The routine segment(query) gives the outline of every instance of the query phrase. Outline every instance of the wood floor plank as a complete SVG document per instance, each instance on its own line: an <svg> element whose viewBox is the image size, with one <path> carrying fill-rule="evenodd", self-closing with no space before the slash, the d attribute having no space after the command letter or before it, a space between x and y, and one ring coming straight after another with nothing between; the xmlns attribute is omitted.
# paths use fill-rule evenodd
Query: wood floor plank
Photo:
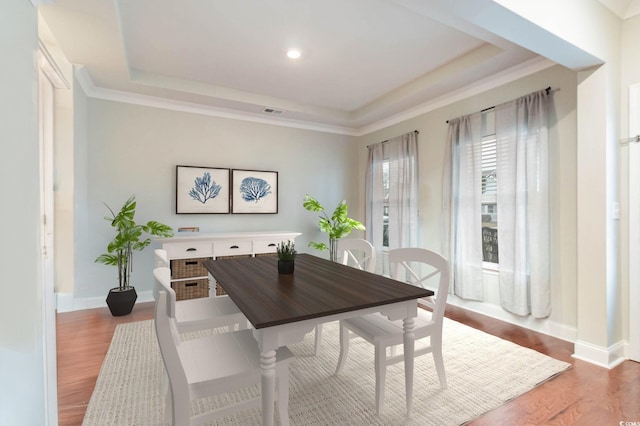
<svg viewBox="0 0 640 426"><path fill-rule="evenodd" d="M59 314L57 316L58 404L58 421L60 426L70 426L81 425L103 361L109 347L116 325L123 323L145 320L153 318L153 303L140 303L135 305L133 312L129 315L120 317L113 317L107 308L92 309Z"/></svg>
<svg viewBox="0 0 640 426"><path fill-rule="evenodd" d="M613 369L609 370L572 358L574 344L449 305L446 311L447 317L496 336L572 364L572 368L521 396L471 422L472 426L557 425L586 426L617 425L621 422L635 422L640 425L640 362L626 361ZM80 426L93 389L117 324L144 320L153 318L153 303L138 303L130 315L122 317L113 317L107 308L95 309L57 314L58 389L59 421L60 426Z"/></svg>

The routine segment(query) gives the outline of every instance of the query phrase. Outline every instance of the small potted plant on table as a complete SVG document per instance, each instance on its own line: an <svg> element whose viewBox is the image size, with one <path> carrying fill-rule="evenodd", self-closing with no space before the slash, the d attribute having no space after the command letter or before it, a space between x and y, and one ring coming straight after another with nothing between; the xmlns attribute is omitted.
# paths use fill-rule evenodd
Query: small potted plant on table
<svg viewBox="0 0 640 426"><path fill-rule="evenodd" d="M291 241L284 241L279 243L277 247L278 265L278 272L281 274L292 274L294 271L295 262L294 262L297 252L295 249L295 244Z"/></svg>
<svg viewBox="0 0 640 426"><path fill-rule="evenodd" d="M107 205L105 205L112 215L105 218L116 231L116 235L107 247L107 253L102 254L96 258L95 262L117 266L119 286L111 289L106 301L113 316L120 316L127 315L131 312L137 298L137 294L134 287L130 285L130 277L132 269L132 256L134 250L141 251L151 243L150 238L142 239L143 233L161 237L169 237L173 236L172 228L156 221L150 221L145 225L139 225L134 220L136 205L135 196L131 196L124 204L117 214Z"/></svg>

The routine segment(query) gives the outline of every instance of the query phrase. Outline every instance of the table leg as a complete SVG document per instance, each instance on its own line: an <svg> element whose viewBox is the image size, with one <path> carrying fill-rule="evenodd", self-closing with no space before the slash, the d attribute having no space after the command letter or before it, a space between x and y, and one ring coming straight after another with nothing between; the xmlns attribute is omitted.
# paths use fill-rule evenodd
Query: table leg
<svg viewBox="0 0 640 426"><path fill-rule="evenodd" d="M276 351L274 350L261 352L261 386L262 408L262 424L265 426L272 426L274 421L274 406L275 398L276 376L275 366L276 362Z"/></svg>
<svg viewBox="0 0 640 426"><path fill-rule="evenodd" d="M404 349L405 373L406 396L407 412L407 418L411 415L413 399L413 389L414 367L414 356L415 336L414 332L415 326L415 322L414 318L405 318L403 321L403 327L404 333L403 337Z"/></svg>

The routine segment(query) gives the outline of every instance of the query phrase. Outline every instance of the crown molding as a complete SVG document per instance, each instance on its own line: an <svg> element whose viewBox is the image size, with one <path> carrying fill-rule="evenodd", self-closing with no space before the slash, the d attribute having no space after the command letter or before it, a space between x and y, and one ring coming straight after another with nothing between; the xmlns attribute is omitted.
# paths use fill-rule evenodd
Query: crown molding
<svg viewBox="0 0 640 426"><path fill-rule="evenodd" d="M487 78L478 81L423 104L363 127L359 129L357 136L362 136L391 126L416 117L451 104L487 91L543 70L557 64L545 58L538 57L530 60Z"/></svg>
<svg viewBox="0 0 640 426"><path fill-rule="evenodd" d="M111 89L102 88L94 85L85 67L77 66L75 70L76 78L86 95L92 98L152 107L191 113L252 122L308 130L352 136L356 136L356 129L346 127L326 125L321 123L308 122L288 119L277 119L265 117L252 113L245 113L222 108L152 96Z"/></svg>
<svg viewBox="0 0 640 426"><path fill-rule="evenodd" d="M254 113L246 113L222 108L117 90L104 88L95 86L88 72L84 66L76 66L74 72L77 80L87 96L93 98L191 113L252 122L336 134L359 137L413 118L453 103L495 88L540 71L555 65L555 63L545 58L535 58L521 64L430 101L360 128L355 128L343 126L334 126L320 123L282 118L265 117Z"/></svg>
<svg viewBox="0 0 640 426"><path fill-rule="evenodd" d="M53 57L44 42L39 39L39 64L56 89L70 89L70 85Z"/></svg>
<svg viewBox="0 0 640 426"><path fill-rule="evenodd" d="M30 2L36 9L39 5L46 4L52 4L54 0L30 0Z"/></svg>

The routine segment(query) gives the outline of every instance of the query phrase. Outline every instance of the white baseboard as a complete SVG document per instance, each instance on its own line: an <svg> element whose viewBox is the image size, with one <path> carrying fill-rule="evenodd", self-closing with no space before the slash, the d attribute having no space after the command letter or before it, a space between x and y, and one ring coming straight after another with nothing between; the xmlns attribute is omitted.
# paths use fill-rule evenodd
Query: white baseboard
<svg viewBox="0 0 640 426"><path fill-rule="evenodd" d="M623 341L618 342L607 348L579 340L575 342L573 357L608 369L612 369L627 359L625 353L627 344Z"/></svg>
<svg viewBox="0 0 640 426"><path fill-rule="evenodd" d="M56 311L60 313L61 312L68 312L73 311L74 302L73 293L55 293L56 307Z"/></svg>
<svg viewBox="0 0 640 426"><path fill-rule="evenodd" d="M464 300L454 295L449 295L446 303L456 306L493 318L541 333L570 342L575 342L577 338L577 331L575 327L560 323L547 319L537 319L529 316L525 317L515 315L506 311L500 306L489 303Z"/></svg>
<svg viewBox="0 0 640 426"><path fill-rule="evenodd" d="M56 309L58 313L98 308L107 307L106 300L106 295L98 297L89 297L77 298L71 293L56 293ZM153 295L152 291L142 291L137 293L137 298L136 303L141 303L154 301Z"/></svg>
<svg viewBox="0 0 640 426"><path fill-rule="evenodd" d="M574 343L574 352L573 357L608 369L613 368L629 358L631 350L629 343L625 341L620 341L608 347L602 347L577 339L577 328L568 325L555 322L548 319L538 319L514 315L506 311L499 306L491 303L470 301L461 299L451 294L448 298L447 303L500 320L573 343Z"/></svg>
<svg viewBox="0 0 640 426"><path fill-rule="evenodd" d="M522 327L570 342L575 342L573 357L588 362L610 369L627 359L626 353L629 345L623 341L617 343L607 348L597 346L587 342L577 340L577 330L573 327L546 319L541 320L528 317L522 317L514 315L493 304L463 300L452 295L450 295L447 302L453 305ZM73 294L67 293L56 293L56 300L57 312L67 312L88 309L106 307L106 296L98 297L74 298ZM152 291L143 291L138 293L137 303L150 302L154 300Z"/></svg>

